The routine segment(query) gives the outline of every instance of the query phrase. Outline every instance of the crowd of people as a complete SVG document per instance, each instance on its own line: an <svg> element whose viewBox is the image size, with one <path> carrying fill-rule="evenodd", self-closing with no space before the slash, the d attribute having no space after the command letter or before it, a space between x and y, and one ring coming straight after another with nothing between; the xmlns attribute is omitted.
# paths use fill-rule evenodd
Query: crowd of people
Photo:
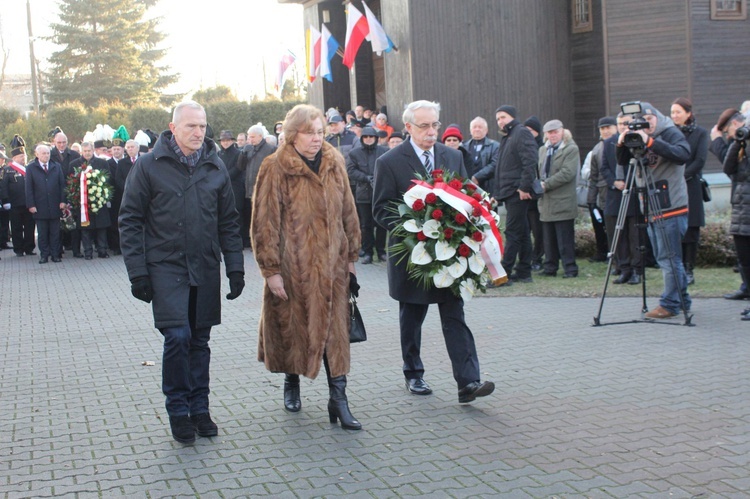
<svg viewBox="0 0 750 499"><path fill-rule="evenodd" d="M727 108L710 131L698 126L691 101L681 96L673 102L668 117L646 101L638 109L598 120L599 141L580 164L581 153L571 133L559 119L521 118L515 106L503 103L494 113L501 140L490 139L487 119L476 116L465 137L459 124L441 125L439 103L416 100L405 107L401 132L390 125L387 115L358 106L344 113L298 104L269 132L261 122L240 133L222 129L215 142L202 105L189 101L176 105L169 128L159 135L141 129L132 140L126 130L86 134L76 152L59 126L50 132L50 141L36 144L29 162L25 140L16 134L7 150L0 143L0 247L10 243L17 257L39 254L39 263L60 262L66 249L76 258L92 259L122 253L134 297L152 304L155 327L164 335L162 386L174 439L186 444L218 433L209 411L210 328L220 322L220 263L223 257L232 300L244 290L244 249L251 249L264 280L258 358L270 372L284 373L283 406L289 412L301 411L300 376L316 378L323 364L329 388L329 420L353 431L363 427L349 409L346 391L349 368L349 296L358 290L355 263L386 262L391 297L398 302L405 390L414 395L430 395L420 352L422 324L431 304L437 305L461 404L494 393L494 383L481 379L474 339L464 317L463 301L446 289L424 288L410 278L404 259L388 258L388 234L398 222L392 208L415 177L428 175L437 167L470 179L505 210L503 266L510 277L502 286L533 282L534 278L578 278L574 224L581 207L588 208L598 250L590 261L611 261L616 284L639 284L649 259L662 270L664 287L658 306L644 315L651 319L666 319L689 313L700 230L705 223L703 169L710 149L732 180L730 232L736 244L742 287L724 298L750 300L750 164L747 153L750 100L740 110ZM103 178L96 191L89 180ZM742 320L750 320L749 307L742 312Z"/></svg>

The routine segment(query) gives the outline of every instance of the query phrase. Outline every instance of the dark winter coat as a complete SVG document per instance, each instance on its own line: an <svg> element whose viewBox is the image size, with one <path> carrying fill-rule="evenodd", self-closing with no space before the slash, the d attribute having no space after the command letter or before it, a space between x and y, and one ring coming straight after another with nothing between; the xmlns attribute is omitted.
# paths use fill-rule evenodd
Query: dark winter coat
<svg viewBox="0 0 750 499"><path fill-rule="evenodd" d="M750 161L747 155L749 151L747 146L742 148L740 143L736 141L732 141L727 151L723 170L732 180L732 189L731 200L732 208L729 233L733 235L750 236ZM738 156L742 150L742 159Z"/></svg>
<svg viewBox="0 0 750 499"><path fill-rule="evenodd" d="M192 174L168 145L173 133L165 130L158 139L152 152L140 156L127 178L119 218L122 253L130 280L149 275L153 290L152 304L155 328L184 326L188 324L188 307L191 286L197 289L196 322L194 327L203 328L219 324L221 319L220 280L220 264L223 252L227 275L233 272L244 272L242 248L239 225L239 216L235 207L229 174L217 154L212 139L205 139L202 155Z"/></svg>
<svg viewBox="0 0 750 499"><path fill-rule="evenodd" d="M85 227L81 226L80 215L81 211L80 200L67 200L73 206L71 211L77 222L77 228L82 229L101 229L110 227L112 223L110 216L110 207L106 206L101 207L95 214L89 210L88 216L89 220L89 225ZM105 171L109 174L109 166L108 161L100 158L93 157L87 162L83 156L69 163L71 172L76 168L85 168L84 164L91 165L92 169ZM114 193L114 188L111 175L110 174L109 181Z"/></svg>
<svg viewBox="0 0 750 499"><path fill-rule="evenodd" d="M707 158L709 139L709 134L707 130L699 126L689 131L682 129L690 147L691 155L685 166L685 179L687 184L688 196L688 226L693 227L700 227L705 225L705 216L701 182L703 169Z"/></svg>
<svg viewBox="0 0 750 499"><path fill-rule="evenodd" d="M26 180L26 176L18 172L8 165L6 165L2 181L0 184L0 198L3 203L10 203L12 208L17 208L26 207L26 192L25 188Z"/></svg>
<svg viewBox="0 0 750 499"><path fill-rule="evenodd" d="M602 142L602 160L599 169L599 176L606 182L607 190L605 201L604 212L604 216L617 217L623 200L623 192L616 188L614 184L616 180L626 181L629 168L622 169L618 169L616 151L619 138L619 134L615 134ZM627 209L626 216L632 217L638 215L638 205L637 190L633 184L630 194L631 197Z"/></svg>
<svg viewBox="0 0 750 499"><path fill-rule="evenodd" d="M375 170L375 164L377 159L389 150L387 147L376 145L370 150L366 149L362 146L354 147L349 155L347 162L347 171L350 181L354 183L356 187L355 202L361 203L371 204L373 199L373 185Z"/></svg>
<svg viewBox="0 0 750 499"><path fill-rule="evenodd" d="M376 163L376 168L373 205L373 214L377 223L391 231L398 225L398 217L391 210L403 201L403 194L412 184L412 180L419 174L424 177L428 174L421 160L417 155L410 140L407 140L379 158ZM388 279L390 296L400 302L419 304L442 303L456 298L449 288L424 288L417 281L410 279L407 269L407 258L388 257ZM464 178L466 173L461 153L437 142L434 146L435 168L445 171L450 171ZM397 244L401 240L392 236L389 239L389 245Z"/></svg>
<svg viewBox="0 0 750 499"><path fill-rule="evenodd" d="M467 164L465 160L465 167L469 176L473 176L485 167L489 165L496 165L499 157L499 142L486 137L481 140L477 141L473 139L469 139L463 142L463 146L468 153L470 160ZM475 145L481 144L480 150L474 155Z"/></svg>
<svg viewBox="0 0 750 499"><path fill-rule="evenodd" d="M235 207L239 213L242 213L245 194L245 180L244 171L240 170L238 162L242 152L234 142L231 146L225 149L220 148L218 155L224 164L230 176L235 202Z"/></svg>
<svg viewBox="0 0 750 499"><path fill-rule="evenodd" d="M505 126L506 135L501 138L498 163L488 165L475 175L476 179L481 182L491 179L491 193L495 199L502 201L515 195L518 190L528 193L532 193L532 184L536 176L538 147L536 141L530 131L518 121L514 120Z"/></svg>
<svg viewBox="0 0 750 499"><path fill-rule="evenodd" d="M27 208L35 207L37 211L32 216L37 220L51 220L60 219L62 212L59 205L66 202L65 189L65 180L61 165L51 160L48 164L48 171L46 174L37 158L36 159L27 166L27 173L25 185L26 193L26 204Z"/></svg>
<svg viewBox="0 0 750 499"><path fill-rule="evenodd" d="M263 300L258 336L258 360L263 362L269 371L300 374L314 379L319 372L324 352L327 356L332 377L348 374L350 367L349 331L349 262L357 261L361 238L356 208L348 183L343 157L329 144L323 142L318 175L312 171L291 144L287 142L277 153L267 157L260 168L253 197L251 233L253 251L262 276L266 279L276 274L281 274L288 300L284 301L273 295L266 282L263 288Z"/></svg>
<svg viewBox="0 0 750 499"><path fill-rule="evenodd" d="M244 192L245 198L250 199L252 198L257 176L261 166L266 157L270 156L275 152L276 148L263 139L256 147L249 144L245 146L238 160L238 167L244 174Z"/></svg>
<svg viewBox="0 0 750 499"><path fill-rule="evenodd" d="M112 179L113 184L115 188L115 196L118 201L118 207L121 202L124 190L125 183L129 173L135 162L127 155L119 161L116 172Z"/></svg>
<svg viewBox="0 0 750 499"><path fill-rule="evenodd" d="M81 157L80 153L67 148L61 153L56 147L52 147L51 151L50 160L56 162L62 166L63 172L67 174L69 165L72 161Z"/></svg>

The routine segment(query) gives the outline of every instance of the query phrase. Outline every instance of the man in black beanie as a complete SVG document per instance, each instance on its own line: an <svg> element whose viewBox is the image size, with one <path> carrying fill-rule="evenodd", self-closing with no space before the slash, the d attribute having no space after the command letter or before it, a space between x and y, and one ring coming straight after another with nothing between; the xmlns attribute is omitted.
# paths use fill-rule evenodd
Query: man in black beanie
<svg viewBox="0 0 750 499"><path fill-rule="evenodd" d="M531 132L516 119L517 114L516 107L509 105L502 105L496 111L496 120L501 134L499 159L495 165L489 165L474 175L473 180L481 182L493 178L491 192L496 200L503 203L506 209L505 249L501 263L511 278L507 283L520 282L532 282L531 271L531 262L532 252L529 223L527 218L529 205L532 199L532 185L536 174L537 154L538 148ZM515 266L516 272L512 273Z"/></svg>

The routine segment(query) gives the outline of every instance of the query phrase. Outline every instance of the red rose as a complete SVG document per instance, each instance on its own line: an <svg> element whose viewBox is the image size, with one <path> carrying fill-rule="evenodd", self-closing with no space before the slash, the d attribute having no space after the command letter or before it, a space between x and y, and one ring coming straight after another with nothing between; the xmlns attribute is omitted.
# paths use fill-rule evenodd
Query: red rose
<svg viewBox="0 0 750 499"><path fill-rule="evenodd" d="M443 213L442 210L438 209L437 209L432 212L432 218L435 220L439 220L443 217Z"/></svg>
<svg viewBox="0 0 750 499"><path fill-rule="evenodd" d="M443 172L443 170L439 169L435 169L432 173L433 178L437 179L438 180L442 180Z"/></svg>
<svg viewBox="0 0 750 499"><path fill-rule="evenodd" d="M472 196L475 200L480 201L482 200L482 195L478 192L474 192L472 195Z"/></svg>
<svg viewBox="0 0 750 499"><path fill-rule="evenodd" d="M455 217L455 221L460 225L462 225L466 223L467 222L467 218L462 214L461 213L457 213Z"/></svg>
<svg viewBox="0 0 750 499"><path fill-rule="evenodd" d="M454 179L449 182L449 186L452 188L456 190L461 190L462 186L462 182L456 179Z"/></svg>
<svg viewBox="0 0 750 499"><path fill-rule="evenodd" d="M461 244L458 249L458 252L460 256L467 257L471 255L472 251L470 247L465 244Z"/></svg>
<svg viewBox="0 0 750 499"><path fill-rule="evenodd" d="M472 239L477 242L481 242L483 239L483 233L478 231L477 231L472 234Z"/></svg>
<svg viewBox="0 0 750 499"><path fill-rule="evenodd" d="M446 228L443 233L446 240L448 240L453 236L454 230L450 228Z"/></svg>
<svg viewBox="0 0 750 499"><path fill-rule="evenodd" d="M467 193L471 195L476 191L476 189L473 184L469 183L467 183L465 187Z"/></svg>
<svg viewBox="0 0 750 499"><path fill-rule="evenodd" d="M416 236L419 241L423 241L427 240L427 237L422 231L418 232Z"/></svg>
<svg viewBox="0 0 750 499"><path fill-rule="evenodd" d="M428 204L433 204L437 201L437 197L436 194L432 193L428 193L425 197L425 202Z"/></svg>
<svg viewBox="0 0 750 499"><path fill-rule="evenodd" d="M481 209L478 207L474 207L472 211L472 215L475 217L477 217L481 215Z"/></svg>
<svg viewBox="0 0 750 499"><path fill-rule="evenodd" d="M425 204L422 200L418 199L413 203L412 208L415 211L421 211L425 208Z"/></svg>

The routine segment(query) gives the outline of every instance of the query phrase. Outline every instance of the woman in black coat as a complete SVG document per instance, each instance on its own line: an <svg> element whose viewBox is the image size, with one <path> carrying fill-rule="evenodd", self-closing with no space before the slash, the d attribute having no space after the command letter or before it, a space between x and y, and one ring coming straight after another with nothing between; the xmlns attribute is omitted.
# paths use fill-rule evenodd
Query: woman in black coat
<svg viewBox="0 0 750 499"><path fill-rule="evenodd" d="M746 288L750 276L750 162L748 158L749 148L747 142L733 140L730 145L724 161L724 171L732 180L732 188L731 201L732 209L729 233L733 236L740 267L740 273ZM742 313L742 320L750 320L750 308L746 308Z"/></svg>
<svg viewBox="0 0 750 499"><path fill-rule="evenodd" d="M695 264L700 237L700 227L705 226L705 215L703 203L702 184L702 172L706 161L709 142L709 135L707 130L697 125L693 114L691 101L683 96L674 101L671 107L671 116L676 126L680 128L688 141L691 151L690 159L686 162L684 174L688 191L688 228L682 240L683 262L689 286L695 282L693 270Z"/></svg>

